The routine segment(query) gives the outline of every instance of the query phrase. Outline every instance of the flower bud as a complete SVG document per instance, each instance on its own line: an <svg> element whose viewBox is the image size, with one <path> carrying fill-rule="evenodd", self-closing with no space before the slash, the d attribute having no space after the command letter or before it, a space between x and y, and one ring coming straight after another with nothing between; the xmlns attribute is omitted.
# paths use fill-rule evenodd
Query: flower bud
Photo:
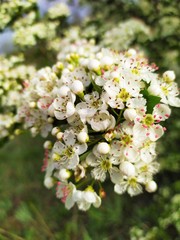
<svg viewBox="0 0 180 240"><path fill-rule="evenodd" d="M133 121L137 115L137 113L135 109L126 109L124 112L124 118L129 121Z"/></svg>
<svg viewBox="0 0 180 240"><path fill-rule="evenodd" d="M63 181L67 180L70 176L71 174L69 170L68 172L68 170L63 168L63 170L62 168L59 172L59 177L61 181Z"/></svg>
<svg viewBox="0 0 180 240"><path fill-rule="evenodd" d="M45 141L43 146L45 150L46 149L51 149L52 147L52 142L50 141Z"/></svg>
<svg viewBox="0 0 180 240"><path fill-rule="evenodd" d="M128 56L135 56L137 54L136 50L131 48L131 50L130 48L127 52Z"/></svg>
<svg viewBox="0 0 180 240"><path fill-rule="evenodd" d="M56 161L60 160L60 155L56 153L53 153L52 158L55 162Z"/></svg>
<svg viewBox="0 0 180 240"><path fill-rule="evenodd" d="M89 137L87 133L83 131L81 132L77 135L78 142L79 141L81 143L85 143L89 141Z"/></svg>
<svg viewBox="0 0 180 240"><path fill-rule="evenodd" d="M47 121L49 122L47 123L53 123L54 121L55 120L51 117L48 117Z"/></svg>
<svg viewBox="0 0 180 240"><path fill-rule="evenodd" d="M157 95L160 93L160 89L158 85L156 84L151 84L148 88L148 92L151 94L156 96Z"/></svg>
<svg viewBox="0 0 180 240"><path fill-rule="evenodd" d="M100 66L100 62L99 61L95 59L91 59L90 61L89 59L88 68L91 70L98 70Z"/></svg>
<svg viewBox="0 0 180 240"><path fill-rule="evenodd" d="M82 82L78 80L77 80L73 81L73 82L71 86L72 91L76 94L82 93L84 91L84 87Z"/></svg>
<svg viewBox="0 0 180 240"><path fill-rule="evenodd" d="M119 79L120 75L117 71L114 71L110 74L113 79Z"/></svg>
<svg viewBox="0 0 180 240"><path fill-rule="evenodd" d="M114 62L112 58L108 56L104 56L100 61L102 67L111 66L113 63Z"/></svg>
<svg viewBox="0 0 180 240"><path fill-rule="evenodd" d="M35 127L33 127L30 129L32 136L36 136L38 133L38 129Z"/></svg>
<svg viewBox="0 0 180 240"><path fill-rule="evenodd" d="M97 147L97 151L102 154L106 154L109 153L110 149L110 148L109 144L105 142L100 142L102 143L99 143Z"/></svg>
<svg viewBox="0 0 180 240"><path fill-rule="evenodd" d="M153 192L155 192L157 190L157 186L156 182L152 180L153 181L148 182L145 187L146 191L150 193Z"/></svg>
<svg viewBox="0 0 180 240"><path fill-rule="evenodd" d="M35 108L36 107L36 103L34 102L30 102L29 105L30 108Z"/></svg>
<svg viewBox="0 0 180 240"><path fill-rule="evenodd" d="M170 82L174 81L176 76L175 75L174 71L167 71L163 73L163 78L166 82Z"/></svg>
<svg viewBox="0 0 180 240"><path fill-rule="evenodd" d="M135 174L135 168L133 164L127 161L125 161L120 164L120 169L122 173L128 176L134 176Z"/></svg>
<svg viewBox="0 0 180 240"><path fill-rule="evenodd" d="M56 136L58 140L61 140L63 136L63 132L58 132Z"/></svg>
<svg viewBox="0 0 180 240"><path fill-rule="evenodd" d="M54 137L57 133L61 132L60 131L59 127L54 127L51 132L51 133Z"/></svg>
<svg viewBox="0 0 180 240"><path fill-rule="evenodd" d="M44 182L44 186L49 189L53 187L54 185L54 183L53 178L49 177L45 177Z"/></svg>

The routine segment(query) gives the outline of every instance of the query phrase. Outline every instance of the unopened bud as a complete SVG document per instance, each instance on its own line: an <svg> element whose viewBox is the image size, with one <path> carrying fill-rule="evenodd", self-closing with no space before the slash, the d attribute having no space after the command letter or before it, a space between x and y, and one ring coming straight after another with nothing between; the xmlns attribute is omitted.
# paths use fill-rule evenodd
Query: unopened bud
<svg viewBox="0 0 180 240"><path fill-rule="evenodd" d="M52 142L50 141L45 141L43 146L45 150L46 149L51 149L52 147Z"/></svg>
<svg viewBox="0 0 180 240"><path fill-rule="evenodd" d="M97 147L97 151L102 154L106 154L109 153L110 149L110 148L109 144L105 142L100 142L102 143L99 143Z"/></svg>
<svg viewBox="0 0 180 240"><path fill-rule="evenodd" d="M63 136L63 132L58 132L56 135L57 139L60 140L61 140Z"/></svg>
<svg viewBox="0 0 180 240"><path fill-rule="evenodd" d="M120 164L120 169L122 173L128 176L134 176L135 174L135 168L133 164L127 161L125 161Z"/></svg>
<svg viewBox="0 0 180 240"><path fill-rule="evenodd" d="M145 187L146 191L150 193L153 192L155 192L157 190L157 186L156 182L152 180L153 181L148 182Z"/></svg>
<svg viewBox="0 0 180 240"><path fill-rule="evenodd" d="M36 107L36 103L34 102L30 102L29 105L30 108L35 108Z"/></svg>
<svg viewBox="0 0 180 240"><path fill-rule="evenodd" d="M44 182L44 186L49 189L53 187L54 186L54 182L53 178L49 177L45 177Z"/></svg>
<svg viewBox="0 0 180 240"><path fill-rule="evenodd" d="M77 135L77 137L78 141L82 143L85 143L89 141L89 137L87 133L83 131L81 132Z"/></svg>
<svg viewBox="0 0 180 240"><path fill-rule="evenodd" d="M100 66L100 62L99 61L95 59L91 59L90 61L89 59L88 68L91 70L98 70Z"/></svg>
<svg viewBox="0 0 180 240"><path fill-rule="evenodd" d="M73 81L73 82L71 86L72 91L76 94L79 94L83 92L84 91L84 87L82 82L78 80L77 80Z"/></svg>
<svg viewBox="0 0 180 240"><path fill-rule="evenodd" d="M176 76L175 75L174 71L169 71L171 70L164 72L163 74L163 78L166 82L170 82L174 81Z"/></svg>
<svg viewBox="0 0 180 240"><path fill-rule="evenodd" d="M58 127L54 127L51 132L52 135L54 136L58 133L60 132L60 128Z"/></svg>
<svg viewBox="0 0 180 240"><path fill-rule="evenodd" d="M67 180L71 175L70 171L66 169L61 169L59 172L59 176L61 181Z"/></svg>

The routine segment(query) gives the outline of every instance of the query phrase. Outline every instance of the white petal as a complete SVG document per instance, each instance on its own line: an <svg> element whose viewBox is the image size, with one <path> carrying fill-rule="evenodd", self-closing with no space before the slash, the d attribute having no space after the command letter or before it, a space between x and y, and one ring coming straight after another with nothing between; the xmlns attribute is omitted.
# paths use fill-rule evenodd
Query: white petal
<svg viewBox="0 0 180 240"><path fill-rule="evenodd" d="M58 111L55 110L54 113L55 117L59 120L63 120L67 118L66 115L66 113Z"/></svg>
<svg viewBox="0 0 180 240"><path fill-rule="evenodd" d="M75 108L73 103L72 102L68 102L66 108L67 114L66 112L67 116L67 117L72 116L75 112Z"/></svg>
<svg viewBox="0 0 180 240"><path fill-rule="evenodd" d="M75 144L76 140L75 134L71 131L68 131L64 133L63 138L64 141L67 146L73 146Z"/></svg>
<svg viewBox="0 0 180 240"><path fill-rule="evenodd" d="M119 169L115 167L114 166L111 170L110 168L110 172L109 170L111 180L113 183L118 184L122 179L122 174L121 174Z"/></svg>
<svg viewBox="0 0 180 240"><path fill-rule="evenodd" d="M74 156L73 157L69 159L68 164L68 169L75 169L76 167L79 163L79 159L78 155L74 154Z"/></svg>
<svg viewBox="0 0 180 240"><path fill-rule="evenodd" d="M65 204L65 208L69 210L70 209L74 206L75 203L73 199L71 194L69 194L66 199Z"/></svg>
<svg viewBox="0 0 180 240"><path fill-rule="evenodd" d="M95 203L96 201L96 197L94 192L90 191L85 191L84 193L84 197L85 201L89 202L90 203Z"/></svg>
<svg viewBox="0 0 180 240"><path fill-rule="evenodd" d="M164 133L163 127L162 126L158 124L159 125L153 125L153 126L149 128L149 137L151 141L157 141Z"/></svg>
<svg viewBox="0 0 180 240"><path fill-rule="evenodd" d="M75 144L74 148L76 153L79 155L80 155L86 151L87 149L87 144L85 143L83 144Z"/></svg>
<svg viewBox="0 0 180 240"><path fill-rule="evenodd" d="M94 167L99 165L100 164L96 161L96 157L95 156L91 151L86 158L86 161L89 166L94 166Z"/></svg>
<svg viewBox="0 0 180 240"><path fill-rule="evenodd" d="M96 196L96 201L97 202L93 203L93 205L95 208L99 208L101 204L101 198L98 196Z"/></svg>
<svg viewBox="0 0 180 240"><path fill-rule="evenodd" d="M120 184L122 185L116 184L115 183L114 190L115 192L119 194L123 194L126 190L127 186L126 182L125 184Z"/></svg>
<svg viewBox="0 0 180 240"><path fill-rule="evenodd" d="M61 142L57 142L54 144L53 151L54 152L55 152L59 154L61 154L64 149L66 148L64 144Z"/></svg>

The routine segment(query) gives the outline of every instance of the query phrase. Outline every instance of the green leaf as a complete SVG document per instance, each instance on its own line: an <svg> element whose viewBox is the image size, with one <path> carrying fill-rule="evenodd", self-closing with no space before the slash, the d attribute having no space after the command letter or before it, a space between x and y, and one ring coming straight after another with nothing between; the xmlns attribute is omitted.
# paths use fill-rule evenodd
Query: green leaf
<svg viewBox="0 0 180 240"><path fill-rule="evenodd" d="M144 95L143 96L147 101L147 113L150 113L150 115L153 111L154 106L158 104L159 103L160 103L161 98L157 96L151 95L149 93L146 89L144 90L143 90L140 92Z"/></svg>

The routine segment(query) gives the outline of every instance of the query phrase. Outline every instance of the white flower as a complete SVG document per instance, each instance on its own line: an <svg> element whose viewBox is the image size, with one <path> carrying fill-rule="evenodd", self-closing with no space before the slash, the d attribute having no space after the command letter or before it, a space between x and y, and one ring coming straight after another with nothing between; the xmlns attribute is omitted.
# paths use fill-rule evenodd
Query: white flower
<svg viewBox="0 0 180 240"><path fill-rule="evenodd" d="M65 206L68 210L71 209L74 205L75 203L74 196L76 192L76 188L75 185L70 182L71 183L58 182L57 188L56 191L56 195L58 199L59 197L64 204L65 202Z"/></svg>
<svg viewBox="0 0 180 240"><path fill-rule="evenodd" d="M106 177L106 173L109 172L111 179L114 183L118 170L117 167L113 166L114 165L118 165L119 163L119 159L114 157L112 153L106 154L100 154L97 150L97 146L95 146L93 150L93 154L92 152L87 156L86 161L88 165L93 167L93 169L91 172L94 179L102 181L102 182L105 181Z"/></svg>
<svg viewBox="0 0 180 240"><path fill-rule="evenodd" d="M75 169L76 167L79 163L79 156L87 150L87 145L86 143L80 144L76 143L76 138L74 134L70 131L71 132L65 132L63 136L63 139L64 143L63 143L59 141L55 143L53 149L52 153L52 157L54 161L55 167L58 168Z"/></svg>
<svg viewBox="0 0 180 240"><path fill-rule="evenodd" d="M67 95L63 96L60 96L54 100L53 105L54 109L54 114L57 119L62 120L67 118L71 116L75 113L75 108L74 103L76 98L74 94L68 90Z"/></svg>
<svg viewBox="0 0 180 240"><path fill-rule="evenodd" d="M171 111L171 110L168 105L164 104L157 104L154 108L153 113L152 113L155 120L158 121L164 121L170 117Z"/></svg>
<svg viewBox="0 0 180 240"><path fill-rule="evenodd" d="M142 119L138 118L136 119L135 124L133 128L134 135L138 135L144 137L144 139L148 138L152 141L156 141L164 134L164 130L162 126L159 124L154 124L156 123L156 119L154 118L153 114L146 114L144 115L143 115ZM159 123L159 120L158 121Z"/></svg>
<svg viewBox="0 0 180 240"><path fill-rule="evenodd" d="M179 92L177 83L173 82L168 83L163 81L152 81L150 87L149 86L148 91L154 95L161 97L161 102L167 104L171 105L169 106L179 107L180 105L180 100L177 96L179 95Z"/></svg>
<svg viewBox="0 0 180 240"><path fill-rule="evenodd" d="M121 177L118 184L115 184L114 189L115 192L119 194L123 194L126 190L130 196L134 196L140 194L142 191L142 187L139 182L138 177L134 177L135 176L131 177Z"/></svg>
<svg viewBox="0 0 180 240"><path fill-rule="evenodd" d="M83 191L77 190L75 194L74 193L74 198L77 203L79 209L83 211L87 211L90 207L92 203L93 205L93 206L97 208L100 207L101 203L101 199L93 189L90 185L88 188Z"/></svg>
<svg viewBox="0 0 180 240"><path fill-rule="evenodd" d="M135 164L136 170L138 174L139 180L140 182L144 184L148 182L152 179L153 174L156 174L159 170L159 163L158 163L154 161L148 163L142 162L144 161L140 161L136 163Z"/></svg>
<svg viewBox="0 0 180 240"><path fill-rule="evenodd" d="M61 80L64 84L70 88L74 87L73 86L74 81L78 80L79 81L83 84L84 88L88 86L91 82L90 75L86 72L84 68L78 67L73 70L75 71L63 71L62 75Z"/></svg>
<svg viewBox="0 0 180 240"><path fill-rule="evenodd" d="M115 118L110 114L108 113L110 112L103 110L105 111L98 111L93 117L88 119L87 121L91 126L91 127L93 130L98 132L101 131L112 129L115 127L115 122L116 124Z"/></svg>
<svg viewBox="0 0 180 240"><path fill-rule="evenodd" d="M91 93L93 94L86 94L84 97L84 101L79 103L76 105L76 109L79 114L82 121L83 122L84 122L88 119L87 118L94 116L95 113L99 110L105 110L107 109L107 105L104 100L100 97L98 92L95 91Z"/></svg>

